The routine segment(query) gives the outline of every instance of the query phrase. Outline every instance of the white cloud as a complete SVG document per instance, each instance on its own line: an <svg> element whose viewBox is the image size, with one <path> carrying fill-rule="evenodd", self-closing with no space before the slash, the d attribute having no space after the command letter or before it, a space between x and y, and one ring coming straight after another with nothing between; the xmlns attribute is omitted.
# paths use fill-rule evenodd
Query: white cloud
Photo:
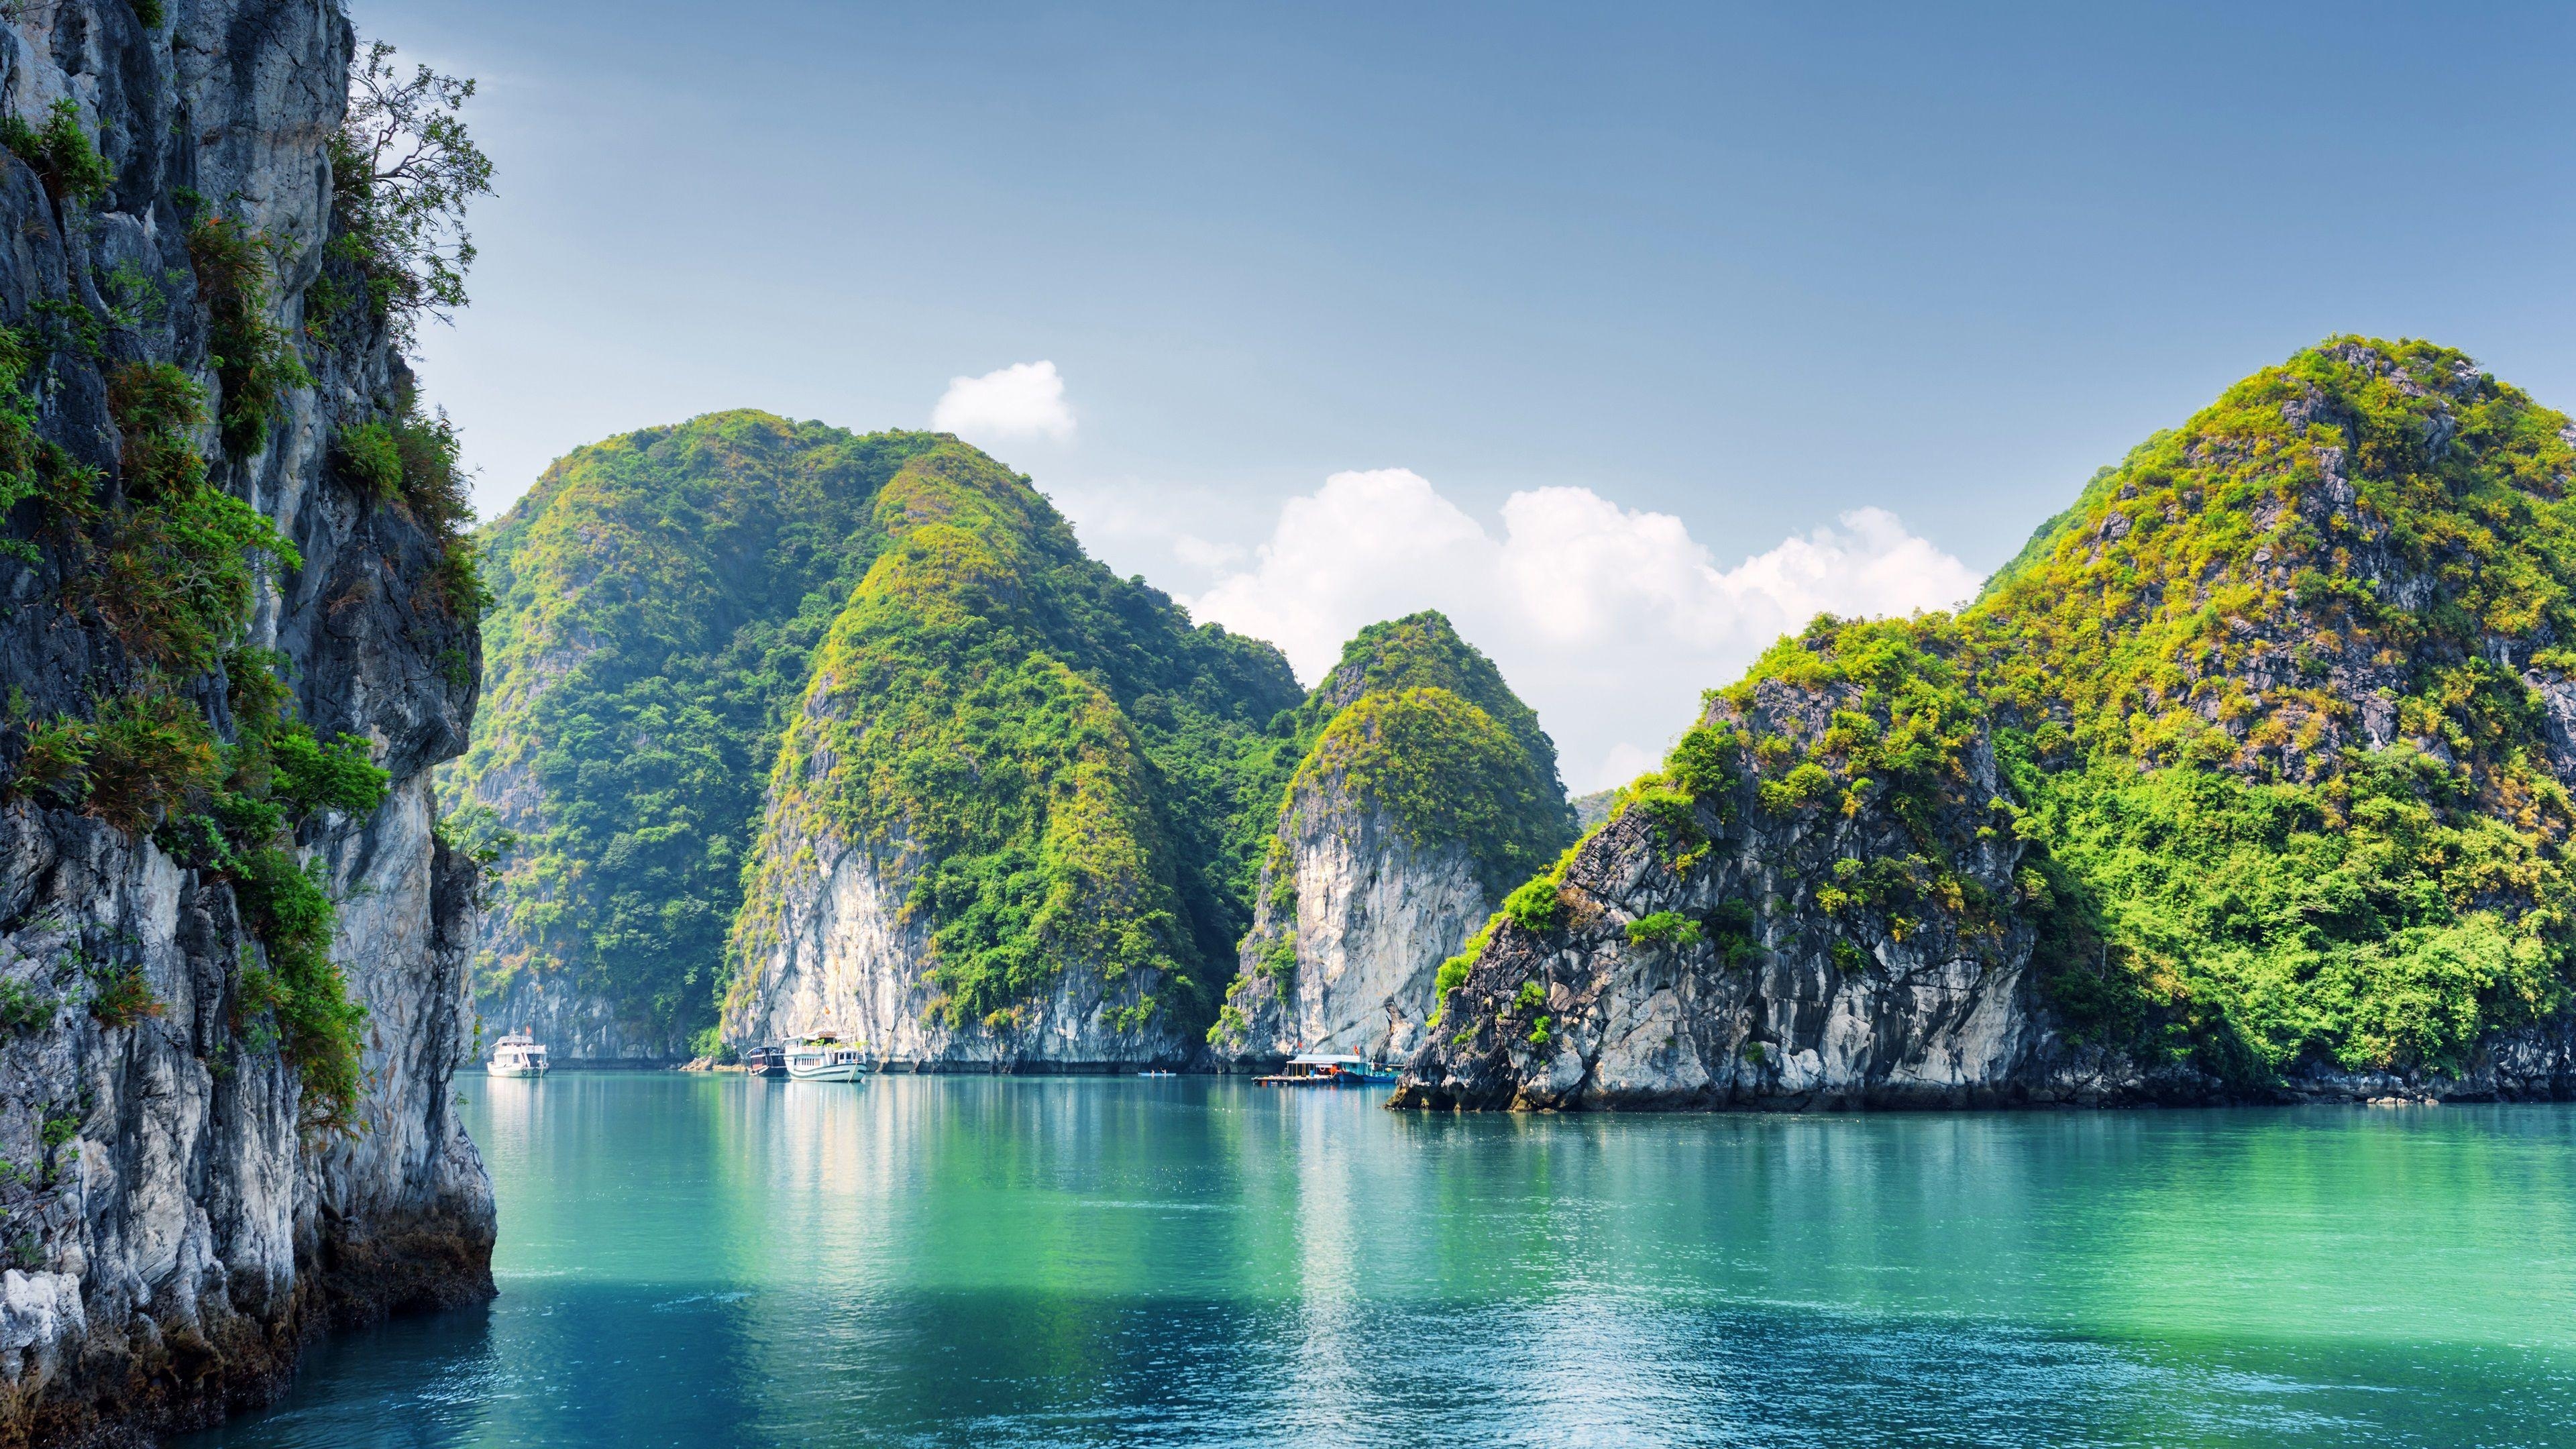
<svg viewBox="0 0 2576 1449"><path fill-rule="evenodd" d="M1077 422L1065 398L1064 381L1051 360L1019 363L976 377L954 377L931 414L931 428L970 438L996 439L1042 434L1063 442L1072 436Z"/></svg>
<svg viewBox="0 0 2576 1449"><path fill-rule="evenodd" d="M1762 647L1817 613L1886 614L1953 605L1974 593L1979 576L1878 508L1861 509L1723 568L1673 515L1628 510L1584 487L1550 487L1515 493L1503 505L1499 536L1407 469L1332 474L1317 492L1290 499L1248 566L1218 579L1188 603L1196 617L1276 642L1309 684L1334 662L1344 641L1365 624L1427 607L1445 611L1467 639L1490 654L1557 739L1569 786L1579 791L1628 779L1693 719L1701 690L1730 682Z"/></svg>

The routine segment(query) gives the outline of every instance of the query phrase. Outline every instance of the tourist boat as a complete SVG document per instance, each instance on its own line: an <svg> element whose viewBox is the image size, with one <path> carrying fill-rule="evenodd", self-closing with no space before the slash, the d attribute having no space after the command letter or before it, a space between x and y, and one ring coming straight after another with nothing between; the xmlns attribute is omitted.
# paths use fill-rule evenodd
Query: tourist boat
<svg viewBox="0 0 2576 1449"><path fill-rule="evenodd" d="M870 1070L862 1044L843 1044L832 1038L817 1038L798 1042L784 1052L786 1074L792 1079L802 1081L847 1082L856 1080Z"/></svg>
<svg viewBox="0 0 2576 1449"><path fill-rule="evenodd" d="M744 1063L748 1074L757 1077L784 1077L788 1075L785 1049L777 1045L763 1045L752 1048L745 1056Z"/></svg>
<svg viewBox="0 0 2576 1449"><path fill-rule="evenodd" d="M1139 1078L1169 1078L1178 1076L1176 1072L1168 1070L1145 1070L1135 1073Z"/></svg>
<svg viewBox="0 0 2576 1449"><path fill-rule="evenodd" d="M487 1067L488 1074L495 1077L533 1078L544 1075L549 1069L547 1048L525 1033L511 1033L500 1038L496 1044L495 1052Z"/></svg>
<svg viewBox="0 0 2576 1449"><path fill-rule="evenodd" d="M1265 1086L1330 1086L1359 1085L1365 1082L1369 1064L1360 1056L1348 1054L1301 1053L1290 1058L1280 1073L1256 1077L1256 1083Z"/></svg>

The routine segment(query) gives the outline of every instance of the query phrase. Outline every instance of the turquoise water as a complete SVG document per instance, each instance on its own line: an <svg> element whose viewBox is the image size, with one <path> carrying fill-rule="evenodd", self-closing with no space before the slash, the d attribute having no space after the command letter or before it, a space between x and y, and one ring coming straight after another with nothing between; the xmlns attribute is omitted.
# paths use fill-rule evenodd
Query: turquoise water
<svg viewBox="0 0 2576 1449"><path fill-rule="evenodd" d="M2576 1109L2533 1107L1769 1118L1454 1118L1384 1112L1376 1092L1264 1092L1238 1082L893 1077L852 1086L660 1075L569 1075L463 1084L500 1201L499 1298L487 1308L403 1320L325 1344L281 1407L185 1442L196 1446L1347 1445L2531 1445L2576 1443Z"/></svg>

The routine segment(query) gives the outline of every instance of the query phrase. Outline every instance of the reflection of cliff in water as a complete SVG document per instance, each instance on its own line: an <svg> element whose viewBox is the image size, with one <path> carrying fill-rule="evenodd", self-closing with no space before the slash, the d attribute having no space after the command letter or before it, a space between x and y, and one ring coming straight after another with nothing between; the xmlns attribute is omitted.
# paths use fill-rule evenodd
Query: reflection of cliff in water
<svg viewBox="0 0 2576 1449"><path fill-rule="evenodd" d="M2576 1279L2528 1245L2576 1236L2576 1146L2565 1111L2545 1108L1824 1118L1436 1116L1382 1111L1373 1092L1266 1093L1240 1081L883 1077L857 1087L678 1075L582 1074L471 1086L467 1118L491 1150L503 1226L499 1298L478 1338L403 1326L357 1339L307 1381L292 1415L237 1425L227 1447L378 1442L382 1422L416 1423L429 1445L773 1446L809 1443L1605 1442L1666 1437L1903 1445L1974 1422L2007 1443L2302 1443L2330 1423L2346 1442L2453 1442L2457 1424L2548 1443L2576 1409ZM2315 1303L2339 1304L2336 1333L2315 1331Z"/></svg>

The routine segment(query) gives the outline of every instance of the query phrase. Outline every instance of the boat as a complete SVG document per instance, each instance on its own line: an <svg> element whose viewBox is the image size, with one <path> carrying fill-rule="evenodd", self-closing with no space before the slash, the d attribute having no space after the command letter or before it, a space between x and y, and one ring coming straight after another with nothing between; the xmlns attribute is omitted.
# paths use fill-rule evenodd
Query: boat
<svg viewBox="0 0 2576 1449"><path fill-rule="evenodd" d="M774 1044L754 1047L743 1057L747 1074L757 1077L784 1077L788 1075L785 1048Z"/></svg>
<svg viewBox="0 0 2576 1449"><path fill-rule="evenodd" d="M1370 1066L1361 1056L1349 1054L1301 1053L1291 1057L1279 1073L1255 1077L1256 1084L1264 1086L1331 1086L1360 1085L1368 1079L1363 1075Z"/></svg>
<svg viewBox="0 0 2576 1449"><path fill-rule="evenodd" d="M863 1044L845 1044L829 1036L801 1041L787 1048L783 1054L786 1073L791 1079L802 1081L844 1082L855 1081L870 1070Z"/></svg>
<svg viewBox="0 0 2576 1449"><path fill-rule="evenodd" d="M544 1075L550 1066L546 1047L524 1032L505 1034L497 1041L493 1057L487 1065L487 1074L496 1077L534 1078Z"/></svg>
<svg viewBox="0 0 2576 1449"><path fill-rule="evenodd" d="M1376 1063L1365 1063L1351 1073L1360 1081L1368 1083L1392 1083L1398 1081L1401 1075L1399 1069L1392 1065Z"/></svg>
<svg viewBox="0 0 2576 1449"><path fill-rule="evenodd" d="M1139 1078L1172 1078L1178 1075L1175 1071L1165 1070L1145 1070L1135 1073Z"/></svg>

